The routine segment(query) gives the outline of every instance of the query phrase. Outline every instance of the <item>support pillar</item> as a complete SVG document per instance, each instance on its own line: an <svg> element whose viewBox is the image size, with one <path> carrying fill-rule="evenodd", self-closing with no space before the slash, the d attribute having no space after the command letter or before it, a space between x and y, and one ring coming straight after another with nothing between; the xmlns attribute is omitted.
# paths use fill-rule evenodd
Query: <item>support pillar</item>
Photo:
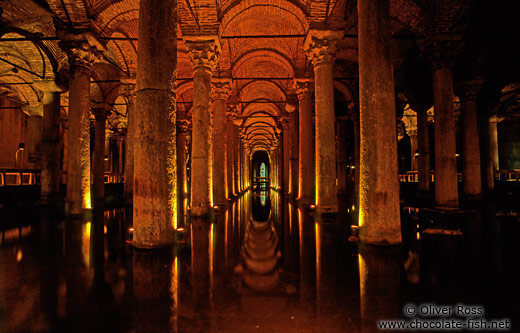
<svg viewBox="0 0 520 333"><path fill-rule="evenodd" d="M494 178L494 172L499 170L499 160L498 137L498 130L497 125L502 119L495 116L489 117L489 125L490 147L490 159L492 164L493 174Z"/></svg>
<svg viewBox="0 0 520 333"><path fill-rule="evenodd" d="M234 183L236 175L234 168L234 159L236 148L235 128L234 122L236 118L235 106L228 107L228 112L226 112L226 130L225 141L226 145L225 149L226 167L226 177L227 199L230 200L237 194L234 188Z"/></svg>
<svg viewBox="0 0 520 333"><path fill-rule="evenodd" d="M338 194L345 194L347 191L347 176L348 172L347 167L348 162L347 157L347 138L346 117L338 117L336 123L336 135L337 141L336 145L337 153L337 157L336 166L338 182Z"/></svg>
<svg viewBox="0 0 520 333"><path fill-rule="evenodd" d="M430 187L430 151L428 121L427 106L420 104L415 104L411 107L417 114L417 127L418 149L417 163L418 173L418 192L421 194L425 194L429 193Z"/></svg>
<svg viewBox="0 0 520 333"><path fill-rule="evenodd" d="M95 117L95 137L92 158L92 165L93 173L92 171L93 181L92 187L93 193L93 203L95 207L100 204L102 205L104 200L104 182L105 162L104 158L105 154L105 144L106 122L108 115L110 111L103 108L95 109L93 107L92 112Z"/></svg>
<svg viewBox="0 0 520 333"><path fill-rule="evenodd" d="M60 95L61 89L52 81L44 81L36 86L45 93L43 99L44 110L42 140L41 153L41 177L40 182L41 186L40 195L40 201L44 204L50 204L56 199L60 191L60 99Z"/></svg>
<svg viewBox="0 0 520 333"><path fill-rule="evenodd" d="M293 109L289 114L290 150L290 193L292 198L298 198L298 190L299 168L299 162L298 158L299 154L299 116L298 112Z"/></svg>
<svg viewBox="0 0 520 333"><path fill-rule="evenodd" d="M217 37L202 36L189 39L185 41L193 68L193 108L192 131L191 178L191 216L198 217L204 217L208 216L210 207L212 206L212 178L211 180L212 169L210 156L211 138L210 104L211 82L212 71L216 64L220 51L220 47Z"/></svg>
<svg viewBox="0 0 520 333"><path fill-rule="evenodd" d="M463 193L464 197L469 200L479 200L482 196L481 170L480 167L480 149L478 129L478 125L477 104L476 100L483 83L480 79L476 81L468 82L459 87L458 95L461 102L462 120L462 165Z"/></svg>
<svg viewBox="0 0 520 333"><path fill-rule="evenodd" d="M290 186L289 180L290 176L290 170L289 166L290 160L290 140L289 125L289 121L287 117L281 118L282 124L282 153L281 160L282 158L283 186L283 193L285 196L289 196Z"/></svg>
<svg viewBox="0 0 520 333"><path fill-rule="evenodd" d="M216 205L224 205L227 199L226 192L227 183L226 178L226 116L227 102L231 89L231 84L230 80L224 79L220 79L212 81L213 119L213 141L212 150L213 158L213 171L212 175L213 183L213 200Z"/></svg>
<svg viewBox="0 0 520 333"><path fill-rule="evenodd" d="M186 165L186 138L191 130L191 123L186 119L179 119L176 124L177 128L176 138L177 154L177 223L176 227L184 227L185 208L184 203L187 196L187 188Z"/></svg>
<svg viewBox="0 0 520 333"><path fill-rule="evenodd" d="M175 239L174 232L177 210L176 184L177 180L176 169L176 112L175 89L177 62L177 0L162 0L160 7L155 0L141 0L139 7L139 40L135 122L136 136L134 151L134 179L133 212L134 234L133 245L139 248L157 248L171 246Z"/></svg>
<svg viewBox="0 0 520 333"><path fill-rule="evenodd" d="M135 125L136 120L135 117L136 110L135 109L135 84L132 88L128 87L127 98L127 120L128 118L125 146L125 153L124 196L125 205L131 206L133 203L133 195L134 173L134 149L136 137L135 134L136 130Z"/></svg>
<svg viewBox="0 0 520 333"><path fill-rule="evenodd" d="M391 245L401 243L398 166L397 161L398 156L397 149L395 96L390 48L391 35L390 30L389 0L359 0L358 5L358 33L359 67L360 133L360 167L359 212L360 238L364 243Z"/></svg>
<svg viewBox="0 0 520 333"><path fill-rule="evenodd" d="M299 184L299 200L301 204L307 205L314 204L315 192L315 163L314 140L313 109L312 101L313 91L313 85L312 80L306 79L298 79L294 81L299 103L299 176L298 180Z"/></svg>
<svg viewBox="0 0 520 333"><path fill-rule="evenodd" d="M337 41L343 38L343 31L324 31L310 30L305 40L304 45L308 57L314 65L315 83L316 138L315 145L316 194L316 208L319 213L337 213L338 209L336 176L336 154L334 102L333 77L333 64Z"/></svg>
<svg viewBox="0 0 520 333"><path fill-rule="evenodd" d="M90 84L93 62L99 60L100 56L97 50L86 42L66 42L64 47L68 53L70 66L69 100L68 129L67 170L66 199L66 212L71 215L81 215L84 209L91 209L90 154Z"/></svg>
<svg viewBox="0 0 520 333"><path fill-rule="evenodd" d="M437 208L448 210L457 210L459 206L458 197L458 187L456 153L456 138L455 119L453 107L454 102L453 95L453 84L452 69L454 58L453 52L457 45L457 41L436 39L432 44L432 49L433 56L431 57L433 77L434 117L435 121L434 132L435 166L435 204Z"/></svg>

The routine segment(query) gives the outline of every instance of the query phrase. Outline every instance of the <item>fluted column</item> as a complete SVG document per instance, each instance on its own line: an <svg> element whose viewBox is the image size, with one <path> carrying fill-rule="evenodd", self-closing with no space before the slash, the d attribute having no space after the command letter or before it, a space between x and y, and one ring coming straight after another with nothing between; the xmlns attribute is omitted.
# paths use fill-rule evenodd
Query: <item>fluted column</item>
<svg viewBox="0 0 520 333"><path fill-rule="evenodd" d="M135 125L136 120L135 119L135 85L127 88L126 96L127 98L127 119L128 119L126 136L125 141L125 162L124 173L125 171L124 180L124 199L126 205L133 205L134 166L134 147L136 138L135 134L136 130Z"/></svg>
<svg viewBox="0 0 520 333"><path fill-rule="evenodd" d="M43 91L44 94L42 102L44 106L43 126L41 156L41 177L40 182L41 186L40 195L40 201L45 204L51 203L52 199L56 197L60 190L60 96L62 89L56 85L54 81L43 81L36 84L37 88Z"/></svg>
<svg viewBox="0 0 520 333"><path fill-rule="evenodd" d="M337 41L343 37L343 31L324 31L310 30L304 42L304 47L307 53L307 57L311 60L314 66L315 82L315 111L316 115L315 150L316 192L316 206L318 213L336 213L338 209L336 178L335 122L334 107L333 72L333 64Z"/></svg>
<svg viewBox="0 0 520 333"><path fill-rule="evenodd" d="M457 93L461 102L462 120L462 165L463 193L466 199L473 200L481 198L482 194L481 172L480 163L480 148L478 130L478 123L477 104L476 100L483 83L480 79L472 82L466 82L459 86Z"/></svg>
<svg viewBox="0 0 520 333"><path fill-rule="evenodd" d="M398 165L397 160L397 147L395 101L395 94L393 80L392 58L390 51L390 25L389 0L359 0L358 5L358 28L359 74L360 125L360 153L359 224L361 228L360 239L366 243L381 244L396 244L401 242Z"/></svg>
<svg viewBox="0 0 520 333"><path fill-rule="evenodd" d="M459 42L455 40L444 39L439 37L431 42L431 49L430 54L433 76L434 117L435 121L434 132L435 168L435 204L437 208L450 210L454 210L458 209L458 187L456 157L456 148L455 119L453 105L453 85L452 68L455 56L454 52L458 46Z"/></svg>
<svg viewBox="0 0 520 333"><path fill-rule="evenodd" d="M174 242L174 228L177 217L176 158L176 103L175 99L177 64L177 0L162 0L160 7L155 0L141 0L139 6L139 40L135 119L134 172L133 216L134 230L133 245L140 248L155 248L171 246Z"/></svg>
<svg viewBox="0 0 520 333"><path fill-rule="evenodd" d="M201 36L186 39L186 43L193 68L193 108L192 131L191 178L191 215L201 217L207 216L212 203L212 181L211 177L212 171L210 155L211 140L210 101L212 72L217 62L220 51L220 46L216 37Z"/></svg>
<svg viewBox="0 0 520 333"><path fill-rule="evenodd" d="M313 204L315 199L315 169L314 136L313 113L312 97L314 92L312 79L298 79L294 81L299 103L299 176L298 180L299 186L299 200L301 204Z"/></svg>
<svg viewBox="0 0 520 333"><path fill-rule="evenodd" d="M226 194L226 116L227 102L231 89L231 83L229 79L214 79L212 83L213 117L213 143L212 148L213 160L213 171L212 175L213 183L213 202L217 205L225 204L227 199Z"/></svg>
<svg viewBox="0 0 520 333"><path fill-rule="evenodd" d="M72 215L78 215L82 213L83 209L91 209L90 168L90 83L93 63L100 59L100 55L96 48L91 46L87 42L75 41L62 42L62 45L68 54L70 67L69 100L68 129L67 170L66 199L66 212Z"/></svg>

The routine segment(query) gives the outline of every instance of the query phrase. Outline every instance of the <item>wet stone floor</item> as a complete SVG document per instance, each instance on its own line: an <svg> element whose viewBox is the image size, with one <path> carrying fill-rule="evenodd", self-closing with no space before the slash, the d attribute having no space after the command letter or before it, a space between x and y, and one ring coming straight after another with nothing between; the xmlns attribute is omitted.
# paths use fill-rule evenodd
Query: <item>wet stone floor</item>
<svg viewBox="0 0 520 333"><path fill-rule="evenodd" d="M425 210L404 204L402 208L403 245L391 247L375 247L349 242L354 206L343 204L337 218L322 219L271 192L248 192L227 207L220 207L212 220L188 221L174 248L152 251L137 250L131 247L132 228L131 213L122 208L106 210L88 220L66 220L56 213L26 210L4 211L0 248L0 332L318 332L356 332L377 331L377 321L384 319L411 319L402 312L406 305L478 305L485 309L484 319L510 319L513 330L519 316L519 279L518 266L520 219L516 210L496 210L492 205L483 205L476 210L455 216L439 216ZM455 224L463 235L444 235L429 232L431 225Z"/></svg>

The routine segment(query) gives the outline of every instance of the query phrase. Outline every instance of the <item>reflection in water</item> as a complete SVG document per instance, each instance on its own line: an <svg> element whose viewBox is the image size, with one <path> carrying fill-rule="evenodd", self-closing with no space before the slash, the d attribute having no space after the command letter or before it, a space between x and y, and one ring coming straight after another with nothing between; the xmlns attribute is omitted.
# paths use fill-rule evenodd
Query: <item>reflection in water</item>
<svg viewBox="0 0 520 333"><path fill-rule="evenodd" d="M241 275L244 283L251 289L257 291L268 291L274 289L279 283L279 273L277 269L279 259L281 255L278 249L278 238L276 230L273 224L269 197L267 192L263 191L259 193L255 193L252 210L253 214L252 218L246 220L246 228L242 250L242 262L235 267L235 273Z"/></svg>
<svg viewBox="0 0 520 333"><path fill-rule="evenodd" d="M401 317L403 303L484 304L487 319L518 317L518 307L510 307L518 288L514 263L519 244L507 235L518 235L518 216L497 216L493 207L487 207L477 216L465 216L463 237L440 237L421 233L431 221L414 208L403 210L403 245L399 247L371 247L348 242L350 220L340 215L337 221L320 220L274 192L247 192L226 209L219 210L213 220L193 220L186 223L186 242L177 244L176 248L153 251L134 250L126 241L131 238L131 210L106 210L101 218L96 211L90 220L65 220L60 216L40 214L41 219L4 232L5 236L0 248L0 330L8 332L29 331L60 332L94 331L153 332L205 332L218 331L241 332L360 332L374 330L376 319Z"/></svg>

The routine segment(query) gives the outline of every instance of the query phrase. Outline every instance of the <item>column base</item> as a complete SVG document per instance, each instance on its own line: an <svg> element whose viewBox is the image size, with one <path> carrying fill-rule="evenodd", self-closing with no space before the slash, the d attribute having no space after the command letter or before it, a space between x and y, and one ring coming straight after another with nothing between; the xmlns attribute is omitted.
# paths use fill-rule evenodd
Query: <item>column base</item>
<svg viewBox="0 0 520 333"><path fill-rule="evenodd" d="M361 227L359 239L361 243L369 245L380 246L399 246L402 242L401 237L389 237L385 238L373 237L368 237L363 235L362 229Z"/></svg>

